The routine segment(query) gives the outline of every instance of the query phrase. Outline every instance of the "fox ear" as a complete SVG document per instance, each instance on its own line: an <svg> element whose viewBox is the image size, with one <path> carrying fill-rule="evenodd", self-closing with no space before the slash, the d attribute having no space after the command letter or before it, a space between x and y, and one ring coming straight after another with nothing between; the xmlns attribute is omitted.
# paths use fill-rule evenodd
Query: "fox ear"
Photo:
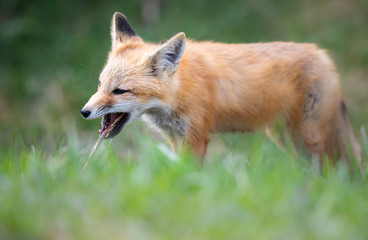
<svg viewBox="0 0 368 240"><path fill-rule="evenodd" d="M129 23L125 15L119 12L115 12L113 16L111 27L112 48L116 47L117 44L123 42L129 38L137 35L136 33L132 27Z"/></svg>
<svg viewBox="0 0 368 240"><path fill-rule="evenodd" d="M186 35L182 32L175 35L168 40L160 47L155 51L151 59L152 68L156 70L166 71L168 74L172 74L176 72L179 63L181 59L184 52Z"/></svg>

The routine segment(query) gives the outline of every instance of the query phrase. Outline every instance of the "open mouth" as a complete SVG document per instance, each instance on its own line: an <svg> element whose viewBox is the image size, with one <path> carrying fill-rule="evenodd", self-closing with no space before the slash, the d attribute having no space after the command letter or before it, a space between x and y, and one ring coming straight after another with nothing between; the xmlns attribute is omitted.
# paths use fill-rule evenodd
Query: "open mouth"
<svg viewBox="0 0 368 240"><path fill-rule="evenodd" d="M104 134L107 130L108 131L105 137L106 138L111 138L117 135L121 131L128 120L130 115L129 113L110 113L105 115L104 115L102 119L102 129L99 130L100 136ZM115 124L115 121L119 118L121 119L116 122ZM112 129L110 129L110 127L113 123Z"/></svg>

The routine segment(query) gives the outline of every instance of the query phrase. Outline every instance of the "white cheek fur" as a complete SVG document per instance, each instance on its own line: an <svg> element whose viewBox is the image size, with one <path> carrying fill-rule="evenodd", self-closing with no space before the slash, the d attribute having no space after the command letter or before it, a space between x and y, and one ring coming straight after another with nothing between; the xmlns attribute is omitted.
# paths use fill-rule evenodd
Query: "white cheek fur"
<svg viewBox="0 0 368 240"><path fill-rule="evenodd" d="M114 105L110 108L108 112L110 113L113 112L130 112L134 111L134 110L139 104L137 102L133 101L126 101L124 102L118 103Z"/></svg>

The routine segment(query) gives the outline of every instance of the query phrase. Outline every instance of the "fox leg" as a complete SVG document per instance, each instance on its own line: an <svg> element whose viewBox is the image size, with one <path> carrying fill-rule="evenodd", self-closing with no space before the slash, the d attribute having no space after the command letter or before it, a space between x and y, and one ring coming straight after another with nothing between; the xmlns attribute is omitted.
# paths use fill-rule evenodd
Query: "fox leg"
<svg viewBox="0 0 368 240"><path fill-rule="evenodd" d="M285 148L280 142L272 131L270 126L268 126L265 128L265 132L268 137L281 151L285 152Z"/></svg>
<svg viewBox="0 0 368 240"><path fill-rule="evenodd" d="M298 158L300 155L300 146L298 134L295 131L291 130L292 138L293 143L296 155Z"/></svg>
<svg viewBox="0 0 368 240"><path fill-rule="evenodd" d="M205 165L204 164L204 157L206 153L207 147L209 141L208 134L195 132L192 132L189 136L189 145L194 154L197 156L200 162L201 166Z"/></svg>
<svg viewBox="0 0 368 240"><path fill-rule="evenodd" d="M201 166L205 165L204 164L204 158L206 153L208 142L208 140L197 140L199 141L190 142L190 144L193 149L195 154L199 159Z"/></svg>
<svg viewBox="0 0 368 240"><path fill-rule="evenodd" d="M166 141L168 144L171 150L176 153L176 149L175 140L173 138L166 136Z"/></svg>
<svg viewBox="0 0 368 240"><path fill-rule="evenodd" d="M323 167L323 161L324 155L326 151L325 146L325 139L322 133L322 130L312 124L308 123L302 123L296 130L295 127L292 131L292 136L295 149L297 156L301 155L311 159L313 161L318 161L319 169L322 173Z"/></svg>
<svg viewBox="0 0 368 240"><path fill-rule="evenodd" d="M313 89L303 100L303 108L297 108L288 119L291 127L294 144L298 152L307 150L309 156L314 160L318 160L321 172L323 168L323 159L326 152L332 160L332 155L327 149L329 144L328 141L329 136L333 127L332 125L334 121L332 117L335 110L330 106L334 104L331 101L328 105L321 95L321 89Z"/></svg>

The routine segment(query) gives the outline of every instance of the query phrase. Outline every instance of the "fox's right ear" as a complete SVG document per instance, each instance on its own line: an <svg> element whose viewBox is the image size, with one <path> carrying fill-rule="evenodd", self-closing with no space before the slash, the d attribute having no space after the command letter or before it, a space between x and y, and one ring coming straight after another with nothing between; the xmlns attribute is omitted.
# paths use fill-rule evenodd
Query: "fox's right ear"
<svg viewBox="0 0 368 240"><path fill-rule="evenodd" d="M165 42L157 49L151 57L151 61L152 67L156 71L165 71L169 74L175 73L178 67L180 61L183 55L185 48L185 44L186 38L185 34L182 32L175 35Z"/></svg>
<svg viewBox="0 0 368 240"><path fill-rule="evenodd" d="M118 43L122 43L128 39L137 35L133 28L132 27L129 23L125 15L119 12L115 12L112 19L111 28L112 48L114 49L117 45Z"/></svg>

